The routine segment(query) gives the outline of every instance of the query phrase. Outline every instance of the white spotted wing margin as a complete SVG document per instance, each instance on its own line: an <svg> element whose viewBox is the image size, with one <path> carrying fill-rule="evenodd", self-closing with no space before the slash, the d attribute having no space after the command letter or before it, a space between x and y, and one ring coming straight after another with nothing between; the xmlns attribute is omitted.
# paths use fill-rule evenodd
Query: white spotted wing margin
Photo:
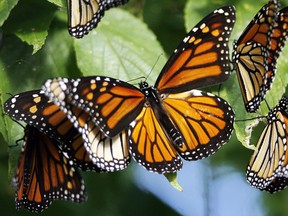
<svg viewBox="0 0 288 216"><path fill-rule="evenodd" d="M287 176L288 160L287 145L288 107L288 99L283 96L278 105L274 108L268 113L267 118L268 123L262 132L250 161L246 172L247 180L250 184L252 186L261 190L269 191L271 193L284 189L287 185L287 181L288 175Z"/></svg>
<svg viewBox="0 0 288 216"><path fill-rule="evenodd" d="M82 135L84 142L85 147L93 163L98 167L104 172L113 172L125 169L129 165L130 161L130 156L128 150L127 133L124 131L112 138L106 137L99 129L99 128L87 112L71 104L71 100L69 95L69 91L71 91L71 87L74 80L67 78L55 78L46 81L43 87L45 94L67 114L67 118L69 119Z"/></svg>

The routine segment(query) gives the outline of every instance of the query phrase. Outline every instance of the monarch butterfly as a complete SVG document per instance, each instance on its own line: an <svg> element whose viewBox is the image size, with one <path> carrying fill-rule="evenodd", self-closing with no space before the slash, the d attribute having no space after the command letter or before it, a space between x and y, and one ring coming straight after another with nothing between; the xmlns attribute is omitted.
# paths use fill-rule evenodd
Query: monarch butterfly
<svg viewBox="0 0 288 216"><path fill-rule="evenodd" d="M176 49L162 70L154 87L148 85L146 81L140 83L140 89L128 83L113 78L100 76L79 78L71 83L63 81L59 86L63 94L70 97L70 102L84 110L92 116L95 123L106 136L113 137L122 131L128 129L129 150L135 160L150 171L161 173L175 172L183 166L178 153L186 160L196 160L210 155L222 146L230 137L233 130L234 114L232 109L226 101L212 94L197 90L191 90L192 88L203 87L221 82L228 78L230 73L228 40L235 21L235 10L233 6L226 6L218 9L211 13L193 28ZM51 79L43 86L44 90L50 89Z"/></svg>
<svg viewBox="0 0 288 216"><path fill-rule="evenodd" d="M287 30L288 18L287 7L278 12L279 4L277 0L272 0L265 4L246 28L238 40L234 45L233 59L242 95L247 112L255 112L259 107L266 93L270 89L276 70L276 62L287 38Z"/></svg>
<svg viewBox="0 0 288 216"><path fill-rule="evenodd" d="M113 151L106 151L105 154L99 155L100 160L106 165L104 166L97 166L94 161L91 161L89 153L85 149L82 136L68 119L64 112L44 95L43 91L37 90L33 90L16 95L7 100L4 105L4 109L6 113L16 120L21 120L35 127L42 132L48 135L49 137L57 139L62 145L63 150L69 155L76 165L83 170L92 170L98 172L111 172L123 169L127 167L130 161L130 157L128 151L128 147L121 152L119 151L116 156ZM75 114L81 121L85 121L90 116L84 113L77 107L73 106L72 109ZM100 133L100 138L97 144L102 145L109 145L112 141L101 134ZM114 138L115 146L123 146L122 142L124 138L120 135Z"/></svg>
<svg viewBox="0 0 288 216"><path fill-rule="evenodd" d="M68 10L68 15L69 25L68 29L71 36L78 38L81 38L98 25L98 24L103 16L105 11L113 7L118 7L116 6L122 5L128 2L128 0L67 0Z"/></svg>
<svg viewBox="0 0 288 216"><path fill-rule="evenodd" d="M99 129L95 124L87 112L81 110L82 114L79 115L75 110L75 106L69 103L69 99L64 93L61 89L60 85L65 85L72 82L72 79L65 78L62 83L61 78L60 80L56 79L47 81L44 90L51 99L57 105L67 114L67 118L72 122L75 128L77 128L82 135L86 149L94 163L99 167L110 170L109 166L110 167L126 167L130 160L128 149L127 136L125 131L121 132L120 134L115 137L111 139L105 137L105 136ZM112 166L108 164L114 164ZM102 159L107 158L104 160Z"/></svg>
<svg viewBox="0 0 288 216"><path fill-rule="evenodd" d="M261 190L265 190L271 193L280 190L284 189L287 185L288 152L287 149L288 127L288 98L283 96L278 105L269 112L267 116L267 125L264 129L260 137L255 150L250 160L246 173L248 182L253 186Z"/></svg>
<svg viewBox="0 0 288 216"><path fill-rule="evenodd" d="M16 170L15 181L17 185L16 200L16 208L20 209L22 205L30 211L40 212L49 207L53 200L60 199L70 200L76 202L82 202L86 200L85 194L85 184L76 167L74 167L69 159L64 156L64 153L57 141L39 131L34 126L27 125L25 129L24 143L18 166Z"/></svg>

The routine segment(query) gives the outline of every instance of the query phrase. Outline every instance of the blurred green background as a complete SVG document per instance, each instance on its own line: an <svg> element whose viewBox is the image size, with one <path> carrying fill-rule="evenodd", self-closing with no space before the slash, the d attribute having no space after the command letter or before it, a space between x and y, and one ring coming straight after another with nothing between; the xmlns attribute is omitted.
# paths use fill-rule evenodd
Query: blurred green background
<svg viewBox="0 0 288 216"><path fill-rule="evenodd" d="M152 70L148 81L153 84L166 60L186 34L201 19L218 7L233 4L237 11L237 19L230 42L237 39L246 26L258 11L267 1L234 0L177 0L132 0L120 9L112 9L107 12L98 27L82 40L72 39L67 30L66 4L64 0L41 0L2 0L0 4L0 23L1 27L0 44L0 107L9 96L5 93L15 94L24 91L40 88L45 79L58 76L77 77L84 75L107 75L125 80L146 76ZM234 133L230 141L216 154L206 159L195 162L185 162L183 168L178 174L178 180L184 191L180 192L172 187L164 176L148 172L134 162L127 169L117 173L107 174L83 173L87 189L88 201L82 204L77 204L65 201L55 201L42 215L137 215L228 215L287 215L288 189L273 195L261 192L249 186L244 175L252 151L242 146L238 140L240 135ZM14 202L15 190L11 181L18 159L20 147L7 147L23 136L23 129L4 115L1 106L0 127L0 189L0 211L2 215L33 215L24 209L16 211ZM287 45L280 58L276 79L266 98L271 107L275 106L286 90L288 65ZM240 95L235 72L230 79L222 85L220 95L230 102L236 113L236 118L243 119L252 116L244 114L244 107ZM251 143L255 144L265 124L261 124L253 131ZM267 108L262 105L260 112L254 115L267 115ZM281 1L281 7L288 6L287 1ZM216 91L219 87L212 87L207 90ZM162 53L160 60L155 62ZM242 128L240 124L235 129Z"/></svg>

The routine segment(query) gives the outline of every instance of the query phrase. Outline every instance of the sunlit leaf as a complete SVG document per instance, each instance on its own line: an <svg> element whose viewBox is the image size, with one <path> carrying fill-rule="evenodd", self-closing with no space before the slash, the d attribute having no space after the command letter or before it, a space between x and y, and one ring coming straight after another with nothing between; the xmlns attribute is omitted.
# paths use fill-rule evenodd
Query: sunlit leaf
<svg viewBox="0 0 288 216"><path fill-rule="evenodd" d="M177 190L181 191L182 192L183 190L181 186L179 184L177 180L177 172L173 173L165 173L164 175L172 186Z"/></svg>
<svg viewBox="0 0 288 216"><path fill-rule="evenodd" d="M67 6L66 3L68 1L64 0L47 0L50 2L58 6L62 7L66 7Z"/></svg>
<svg viewBox="0 0 288 216"><path fill-rule="evenodd" d="M33 46L33 54L40 50L44 43L48 34L48 29L57 9L57 7L52 4L45 1L33 0L26 0L24 1L20 1L19 3L11 13L8 20L4 24L3 28L6 33L12 33L18 36L20 39L28 44ZM30 6L33 5L33 7Z"/></svg>
<svg viewBox="0 0 288 216"><path fill-rule="evenodd" d="M1 10L0 17L0 26L2 26L5 20L6 20L10 13L13 8L15 7L19 0L1 0L0 3L0 12Z"/></svg>
<svg viewBox="0 0 288 216"><path fill-rule="evenodd" d="M158 57L163 54L163 50L160 45L155 36L147 27L143 22L123 10L114 8L106 12L104 17L98 27L82 39L80 40L75 39L75 48L78 65L84 76L93 75L103 75L110 76L124 80L134 79L143 76L147 77L153 68L150 78L151 78L153 84L165 62L166 58L162 55L157 62Z"/></svg>

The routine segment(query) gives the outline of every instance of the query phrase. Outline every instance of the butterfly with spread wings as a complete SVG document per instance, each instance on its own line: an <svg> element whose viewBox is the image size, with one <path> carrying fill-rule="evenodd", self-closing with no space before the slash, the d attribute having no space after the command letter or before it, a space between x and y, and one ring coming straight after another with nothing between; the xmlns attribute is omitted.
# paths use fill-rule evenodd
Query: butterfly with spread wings
<svg viewBox="0 0 288 216"><path fill-rule="evenodd" d="M45 96L43 91L37 90L24 92L14 96L7 100L4 105L4 111L12 118L16 120L23 121L35 127L40 131L46 134L50 137L58 140L62 145L63 150L70 156L76 166L86 171L91 170L98 172L112 172L121 170L127 167L130 161L130 156L128 152L128 147L124 135L120 134L113 139L114 147L103 152L103 154L98 153L99 160L101 160L105 166L98 166L94 161L90 159L90 155L86 150L82 136L68 119L66 114L56 105ZM71 109L80 122L84 122L91 117L80 109L72 105ZM111 145L112 141L111 139L107 138L100 132L98 136L102 138L98 140L97 144L107 146ZM117 150L117 154L113 152Z"/></svg>
<svg viewBox="0 0 288 216"><path fill-rule="evenodd" d="M288 98L283 96L278 105L269 112L267 116L267 125L264 129L260 137L253 154L250 160L246 173L248 182L253 186L261 190L265 190L271 193L284 189L287 185L288 181L287 182L288 158L287 144L288 134Z"/></svg>
<svg viewBox="0 0 288 216"><path fill-rule="evenodd" d="M120 5L126 4L129 0L67 0L68 12L68 17L69 25L68 29L71 36L78 38L81 38L85 35L89 33L92 29L96 28L101 19L104 15L105 11L113 7L116 7Z"/></svg>
<svg viewBox="0 0 288 216"><path fill-rule="evenodd" d="M70 160L71 159L65 157L64 153L57 140L51 138L34 127L29 125L25 127L24 143L18 166L16 169L15 181L17 186L16 199L16 208L19 209L23 206L30 211L35 212L40 212L49 207L53 200L62 199L77 202L82 202L86 200L84 182L77 169Z"/></svg>
<svg viewBox="0 0 288 216"><path fill-rule="evenodd" d="M288 33L288 8L284 8L278 12L279 4L277 0L270 0L267 4L263 6L243 32L240 37L234 45L233 59L242 95L247 112L256 112L267 91L270 89L276 72L276 64L279 56L284 46Z"/></svg>
<svg viewBox="0 0 288 216"><path fill-rule="evenodd" d="M228 78L230 74L229 50L228 43L231 32L235 22L235 10L233 6L228 6L217 9L206 17L192 29L176 49L162 70L154 86L149 86L146 81L140 82L140 89L126 82L108 77L101 76L80 78L69 84L63 82L59 86L64 94L70 96L70 102L89 113L95 123L107 137L113 137L122 131L128 129L129 150L136 161L150 171L161 173L169 173L177 171L183 166L179 154L186 160L196 160L210 155L218 150L222 145L228 141L233 130L234 112L226 101L212 94L201 91L193 88L205 87L222 82ZM50 87L44 84L44 90Z"/></svg>

